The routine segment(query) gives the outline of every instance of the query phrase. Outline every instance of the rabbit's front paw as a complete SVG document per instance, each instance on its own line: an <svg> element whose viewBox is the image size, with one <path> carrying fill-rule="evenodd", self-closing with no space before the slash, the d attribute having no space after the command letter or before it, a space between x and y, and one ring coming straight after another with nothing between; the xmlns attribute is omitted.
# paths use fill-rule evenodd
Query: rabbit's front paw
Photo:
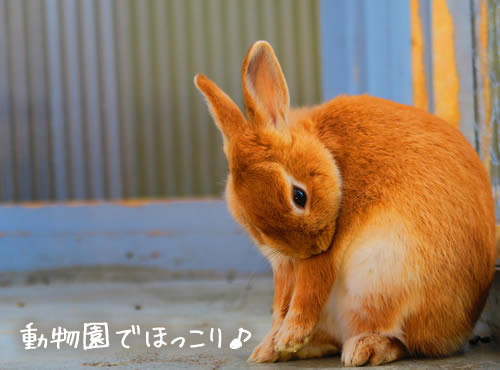
<svg viewBox="0 0 500 370"><path fill-rule="evenodd" d="M274 344L274 332L267 335L262 341L254 350L250 357L249 357L248 361L261 363L264 362L276 362L279 358L279 352L275 351Z"/></svg>
<svg viewBox="0 0 500 370"><path fill-rule="evenodd" d="M307 320L301 319L299 315L288 315L282 325L275 338L275 344L274 349L278 352L286 352L293 353L298 351L310 342L312 337L312 333L315 325Z"/></svg>

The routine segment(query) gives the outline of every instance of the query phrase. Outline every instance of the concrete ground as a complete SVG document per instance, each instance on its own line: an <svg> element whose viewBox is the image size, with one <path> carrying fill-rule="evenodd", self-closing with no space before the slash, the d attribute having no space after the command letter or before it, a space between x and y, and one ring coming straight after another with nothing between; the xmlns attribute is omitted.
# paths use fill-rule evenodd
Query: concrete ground
<svg viewBox="0 0 500 370"><path fill-rule="evenodd" d="M159 282L147 281L83 282L43 281L31 280L30 285L20 284L7 284L0 291L0 369L77 369L111 367L122 369L198 368L219 369L253 368L257 369L292 368L339 368L341 364L338 357L274 364L248 364L246 360L254 347L264 336L270 326L270 312L272 297L272 279L259 277L249 280L215 280L167 281ZM20 330L32 321L39 332L51 338L52 328L63 327L69 330L83 331L84 323L105 322L109 324L110 348L82 350L81 337L77 350L61 343L61 349L57 350L54 343L49 343L46 349L24 350ZM461 353L446 359L417 359L402 361L384 366L391 369L400 367L427 368L500 368L500 345L494 342L467 346ZM238 349L231 349L228 344L237 336L239 327L251 331L252 337ZM166 327L166 346L155 349L152 336L154 327ZM130 334L126 341L129 349L122 348L116 331L131 329L131 325L140 325L140 333ZM183 348L169 342L181 335L187 340ZM222 336L221 349L217 348L217 328L221 329ZM150 332L151 348L146 347L146 331ZM213 342L209 342L211 328L215 328ZM204 342L206 346L198 348L189 347ZM201 330L204 334L194 333L189 334L190 330Z"/></svg>

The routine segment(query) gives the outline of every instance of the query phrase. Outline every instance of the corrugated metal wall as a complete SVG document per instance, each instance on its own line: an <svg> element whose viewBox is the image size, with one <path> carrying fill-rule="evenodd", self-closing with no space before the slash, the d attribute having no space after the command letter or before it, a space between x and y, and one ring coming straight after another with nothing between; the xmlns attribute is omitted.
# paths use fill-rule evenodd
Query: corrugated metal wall
<svg viewBox="0 0 500 370"><path fill-rule="evenodd" d="M483 87L483 97L484 105L489 105L487 113L483 119L490 121L485 123L486 132L490 131L491 139L489 147L486 147L486 151L490 151L490 178L493 186L497 209L497 219L500 219L500 0L488 0L488 7L487 12L483 10L482 17L487 17L487 37L483 37L480 41L482 40L486 49L486 66L487 68L483 83L487 81L489 91L485 95ZM480 15L482 10L479 10Z"/></svg>
<svg viewBox="0 0 500 370"><path fill-rule="evenodd" d="M500 0L411 0L413 77L414 105L430 111L446 120L461 131L478 152L489 174L496 203L497 219L500 223L500 144L499 140L500 128L500 65L499 61L500 47Z"/></svg>
<svg viewBox="0 0 500 370"><path fill-rule="evenodd" d="M219 194L223 186L226 169L219 136L192 81L195 73L202 72L211 77L241 105L240 68L243 57L252 42L264 38L274 45L288 80L292 103L297 105L318 103L321 96L321 81L318 1L299 0L84 0L0 0L0 200L9 201L88 199L178 196Z"/></svg>

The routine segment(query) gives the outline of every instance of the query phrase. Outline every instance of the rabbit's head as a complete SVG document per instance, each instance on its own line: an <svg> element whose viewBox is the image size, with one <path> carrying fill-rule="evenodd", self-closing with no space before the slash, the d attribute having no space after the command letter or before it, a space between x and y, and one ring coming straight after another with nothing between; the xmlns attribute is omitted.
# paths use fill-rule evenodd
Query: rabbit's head
<svg viewBox="0 0 500 370"><path fill-rule="evenodd" d="M225 152L229 165L229 173L226 191L229 209L237 221L247 229L258 245L265 246L288 256L306 258L326 250L331 245L341 198L341 178L335 162L331 154L319 140L310 118L302 116L300 124L289 125L289 97L287 85L280 66L271 46L267 42L257 41L250 49L243 63L242 74L243 93L247 119L243 115L235 103L211 81L199 73L195 78L195 84L205 97L214 120L223 135Z"/></svg>

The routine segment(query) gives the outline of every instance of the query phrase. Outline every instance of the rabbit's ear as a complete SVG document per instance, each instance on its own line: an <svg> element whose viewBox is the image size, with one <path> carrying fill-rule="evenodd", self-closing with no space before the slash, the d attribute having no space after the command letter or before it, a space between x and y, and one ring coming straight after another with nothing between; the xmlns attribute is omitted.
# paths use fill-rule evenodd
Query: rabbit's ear
<svg viewBox="0 0 500 370"><path fill-rule="evenodd" d="M242 71L242 76L243 94L246 107L248 120L253 124L260 125L267 125L271 124L279 131L287 131L287 120L289 108L289 95L286 81L276 56L270 44L265 41L257 41L252 46L248 52L243 64Z"/></svg>
<svg viewBox="0 0 500 370"><path fill-rule="evenodd" d="M225 141L229 140L246 125L246 121L238 106L212 81L202 74L197 74L194 79L195 85L205 97L211 114L216 124L222 133Z"/></svg>

